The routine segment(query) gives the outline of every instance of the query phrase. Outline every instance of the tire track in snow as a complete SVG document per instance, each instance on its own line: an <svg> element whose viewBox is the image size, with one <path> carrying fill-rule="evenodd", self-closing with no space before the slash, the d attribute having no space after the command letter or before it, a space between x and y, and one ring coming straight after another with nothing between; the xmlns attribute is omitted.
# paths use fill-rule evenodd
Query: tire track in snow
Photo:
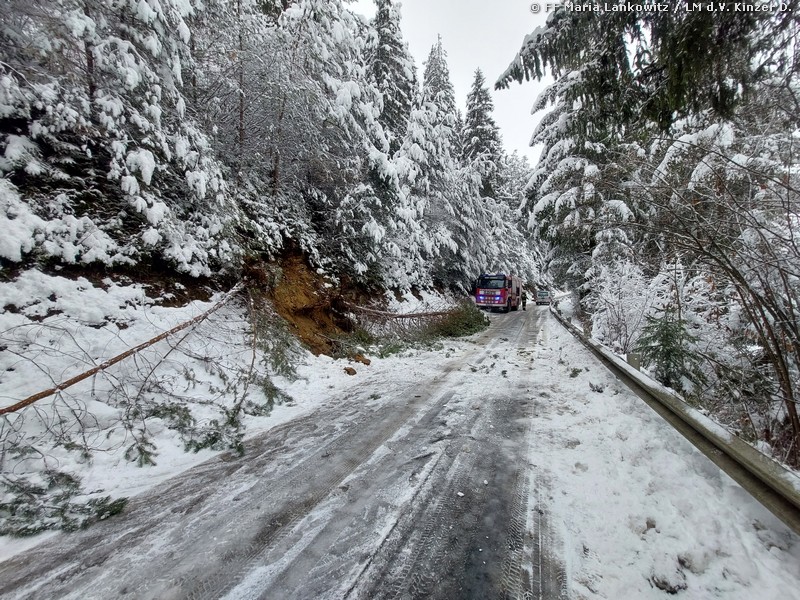
<svg viewBox="0 0 800 600"><path fill-rule="evenodd" d="M429 477L429 481L444 481L444 485L417 496L423 501L409 510L408 523L422 523L423 527L397 527L361 576L359 583L349 590L348 598L455 598L526 597L525 589L530 590L530 571L523 568L528 501L528 439L530 432L530 404L519 395L493 395L490 402L474 397L472 408L482 408L480 417L461 435L471 440L461 448L452 444L458 454L449 465L440 465L444 473ZM505 322L495 335L499 343L484 350L483 359L499 349L506 356L492 356L498 360L521 355L539 328L540 315ZM488 434L497 422L503 431L500 435ZM492 486L482 485L492 479Z"/></svg>
<svg viewBox="0 0 800 600"><path fill-rule="evenodd" d="M392 444L393 450L374 460L368 460L352 471L348 479L347 491L357 486L350 501L342 502L333 511L326 525L315 536L311 536L302 553L289 562L273 580L265 582L260 597L264 598L289 597L302 585L305 595L310 593L310 577L330 583L329 572L339 567L338 561L329 554L338 554L344 550L336 546L340 539L360 533L375 523L361 517L376 503L376 498L383 488L390 484L388 480L414 460L405 459L415 448L407 440L434 430L434 423L453 396L453 392L449 391L442 394L437 400L410 429L409 434L400 434L400 439ZM265 553L264 558L267 562L278 559L281 554L290 550L274 544L269 550L275 556ZM435 468L443 458L448 459L445 451L433 451L422 459L431 458Z"/></svg>
<svg viewBox="0 0 800 600"><path fill-rule="evenodd" d="M60 542L49 556L43 547L2 565L2 590L27 598L220 598L260 572L262 587L241 591L266 598L340 598L349 591L352 598L394 597L497 598L504 563L509 590L523 589L513 580L518 558L506 559L506 545L518 550L521 501L518 489L524 482L525 453L518 442L527 411L519 394L530 372L518 365L520 346L529 347L541 323L543 314L518 312L495 319L493 327L475 338L476 345L459 358L444 362L443 369L432 379L410 383L391 382L390 401L365 402L368 393L388 384L367 378L337 405L328 405L249 442L245 459L218 458L176 478L160 490L133 500L125 517L105 522ZM484 378L491 400L475 395L469 361L491 358L508 364L509 380L496 366L474 376ZM392 466L413 480L413 493L402 500L371 500L391 487ZM514 521L513 530L506 531L504 520ZM375 574L387 574L383 581L372 579Z"/></svg>
<svg viewBox="0 0 800 600"><path fill-rule="evenodd" d="M532 529L533 533L533 542L531 551L532 567L532 575L531 598L538 600L568 600L568 595L566 573L564 565L558 557L554 550L563 546L551 525L548 506L544 498L546 491L551 488L549 478L540 473L535 477L533 495L535 502L532 513L533 517Z"/></svg>
<svg viewBox="0 0 800 600"><path fill-rule="evenodd" d="M246 546L222 557L220 568L199 581L179 582L182 590L188 582L191 586L184 597L192 600L215 599L226 593L245 577L255 561L268 562L270 552L279 546L289 536L300 521L363 463L430 399L419 393L415 398L403 406L373 414L366 427L352 427L333 440L317 453L316 460L296 472L271 495L285 503L287 508L263 520L259 530ZM441 383L431 395L438 396L434 406L441 407L452 396L452 392L440 392ZM318 469L314 463L323 463L332 456L345 458L330 461L328 468Z"/></svg>
<svg viewBox="0 0 800 600"><path fill-rule="evenodd" d="M503 600L522 599L532 598L532 584L530 576L530 568L524 568L525 563L530 564L530 554L525 552L526 548L526 538L530 538L527 525L528 505L530 479L528 473L527 460L524 465L519 466L514 475L513 502L507 532L507 550L502 569L502 588L500 596ZM526 432L530 435L530 427Z"/></svg>

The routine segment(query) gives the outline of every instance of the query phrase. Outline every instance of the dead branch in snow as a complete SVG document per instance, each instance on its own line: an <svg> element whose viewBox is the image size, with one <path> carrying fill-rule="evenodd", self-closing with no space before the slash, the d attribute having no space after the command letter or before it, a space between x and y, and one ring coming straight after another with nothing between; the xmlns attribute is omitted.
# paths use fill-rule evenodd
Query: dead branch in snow
<svg viewBox="0 0 800 600"><path fill-rule="evenodd" d="M239 282L219 301L205 312L166 331L90 369L55 386L32 395L10 406L0 408L0 415L16 412L40 400L72 386L92 376L158 342L184 329L201 322L225 304L239 292L244 286L244 282Z"/></svg>

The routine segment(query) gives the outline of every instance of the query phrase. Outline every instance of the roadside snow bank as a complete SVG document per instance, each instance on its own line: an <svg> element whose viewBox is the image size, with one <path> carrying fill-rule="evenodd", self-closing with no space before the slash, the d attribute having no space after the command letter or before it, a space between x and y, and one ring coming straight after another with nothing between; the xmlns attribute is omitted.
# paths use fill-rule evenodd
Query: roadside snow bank
<svg viewBox="0 0 800 600"><path fill-rule="evenodd" d="M159 342L77 384L15 412L0 416L0 534L30 535L50 528L72 529L119 512L125 504L119 499L139 492L225 449L240 449L245 430L252 423L264 422L272 407L286 398L270 381L269 341L259 344L254 358L251 329L244 306L236 299L200 323ZM106 278L98 286L83 278L69 279L31 270L0 284L0 407L7 407L27 397L65 381L204 312L214 305L219 296L178 307L161 306L167 298L149 298L144 285L119 283Z"/></svg>
<svg viewBox="0 0 800 600"><path fill-rule="evenodd" d="M663 598L665 593L681 593L691 598L735 598L739 599L793 597L800 581L800 539L676 432L596 360L572 335L551 319L536 355L538 390L535 395L537 407L530 452L541 488L531 490L539 507L549 514L555 535L563 541L572 596L579 598Z"/></svg>
<svg viewBox="0 0 800 600"><path fill-rule="evenodd" d="M23 519L20 485L38 486L42 500L62 492L61 504L76 526L98 516L80 514L79 508L92 499L133 497L232 447L346 394L356 381L361 385L382 381L390 374L437 370L436 353L410 349L369 366L300 351L275 321L268 340L258 342L255 376L247 377L252 357L252 332L244 302L232 301L199 325L174 336L53 397L46 398L16 414L0 416L0 442L3 448L2 477L18 485L5 487L0 498L0 525L34 535L22 539L0 534L0 562L61 533L44 530L59 527L59 520L45 511L32 512ZM147 286L104 280L101 285L28 271L13 281L0 283L0 408L54 385L207 310L220 296L178 307L161 306L164 299L147 296ZM275 370L271 345L288 345L293 370ZM243 398L247 380L247 396L240 419L228 423L232 411ZM71 489L59 474L72 478L78 486ZM344 371L348 364L357 370L355 378Z"/></svg>

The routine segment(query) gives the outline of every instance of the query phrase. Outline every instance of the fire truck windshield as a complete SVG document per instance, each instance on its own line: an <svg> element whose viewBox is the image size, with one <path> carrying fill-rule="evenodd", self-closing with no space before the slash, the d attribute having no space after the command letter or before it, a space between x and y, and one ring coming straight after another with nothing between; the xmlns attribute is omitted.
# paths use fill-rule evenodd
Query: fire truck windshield
<svg viewBox="0 0 800 600"><path fill-rule="evenodd" d="M505 278L498 278L480 277L478 283L478 288L487 289L501 289L505 287Z"/></svg>

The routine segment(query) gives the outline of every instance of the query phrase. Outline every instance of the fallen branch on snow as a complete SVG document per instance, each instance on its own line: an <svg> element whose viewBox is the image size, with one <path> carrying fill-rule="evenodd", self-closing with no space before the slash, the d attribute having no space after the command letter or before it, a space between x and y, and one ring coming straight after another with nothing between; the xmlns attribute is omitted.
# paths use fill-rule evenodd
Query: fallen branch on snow
<svg viewBox="0 0 800 600"><path fill-rule="evenodd" d="M16 412L40 400L72 386L164 339L184 329L201 322L225 304L243 288L245 282L239 282L223 296L221 300L205 312L166 331L153 338L134 347L96 366L89 370L48 389L32 395L12 405L0 409L0 415Z"/></svg>
<svg viewBox="0 0 800 600"><path fill-rule="evenodd" d="M452 311L425 312L419 313L394 313L367 308L344 302L345 305L354 310L364 312L381 316L385 318L392 318L396 319L409 318L415 318L430 317L445 316L450 315Z"/></svg>

